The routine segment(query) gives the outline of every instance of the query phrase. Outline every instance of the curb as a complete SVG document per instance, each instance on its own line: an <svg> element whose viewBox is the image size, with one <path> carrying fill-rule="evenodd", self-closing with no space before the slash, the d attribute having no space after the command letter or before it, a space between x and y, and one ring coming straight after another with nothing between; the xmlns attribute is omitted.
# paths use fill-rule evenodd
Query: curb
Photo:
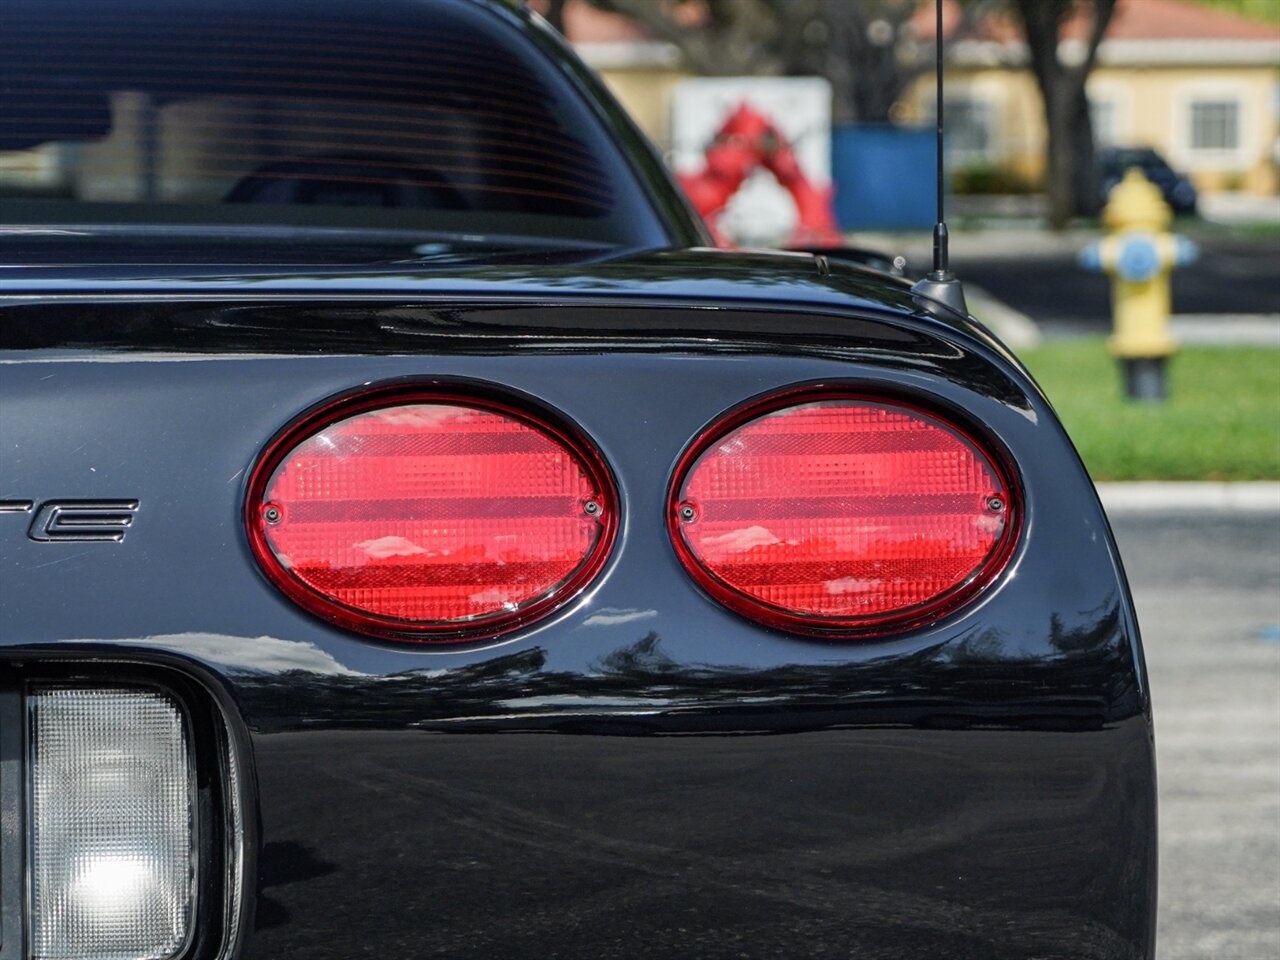
<svg viewBox="0 0 1280 960"><path fill-rule="evenodd" d="M1230 314L1212 315L1174 314L1171 318L1170 331L1176 342L1188 344L1221 345L1253 345L1280 350L1280 314L1266 314L1234 315Z"/></svg>
<svg viewBox="0 0 1280 960"><path fill-rule="evenodd" d="M1259 482L1165 482L1097 483L1096 487L1105 509L1115 513L1179 511L1280 513L1280 482L1263 481Z"/></svg>

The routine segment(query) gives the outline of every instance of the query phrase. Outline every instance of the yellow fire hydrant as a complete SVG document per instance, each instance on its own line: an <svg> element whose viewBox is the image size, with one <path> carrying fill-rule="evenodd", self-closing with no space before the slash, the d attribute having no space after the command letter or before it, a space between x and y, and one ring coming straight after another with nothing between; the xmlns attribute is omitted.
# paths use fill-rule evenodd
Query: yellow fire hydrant
<svg viewBox="0 0 1280 960"><path fill-rule="evenodd" d="M1199 250L1193 242L1165 231L1173 217L1160 192L1137 168L1131 168L1111 193L1102 215L1109 235L1086 248L1080 255L1080 264L1087 269L1108 273L1112 281L1113 335L1108 342L1111 352L1122 362L1127 396L1131 399L1159 402L1167 396L1165 369L1167 360L1178 348L1169 331L1171 309L1170 276L1172 269L1195 261Z"/></svg>

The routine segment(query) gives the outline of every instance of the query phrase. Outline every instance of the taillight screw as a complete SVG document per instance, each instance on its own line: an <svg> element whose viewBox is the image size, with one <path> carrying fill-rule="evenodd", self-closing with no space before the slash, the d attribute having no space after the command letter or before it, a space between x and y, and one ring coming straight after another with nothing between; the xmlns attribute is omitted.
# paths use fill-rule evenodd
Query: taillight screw
<svg viewBox="0 0 1280 960"><path fill-rule="evenodd" d="M682 504L678 511L680 519L684 522L691 522L695 520L697 516L696 508L691 504Z"/></svg>
<svg viewBox="0 0 1280 960"><path fill-rule="evenodd" d="M987 505L990 510L994 512L998 512L1003 510L1005 505L1003 499L997 496L992 496L987 501Z"/></svg>
<svg viewBox="0 0 1280 960"><path fill-rule="evenodd" d="M599 515L602 509L599 503L593 500L589 500L584 503L583 510L586 515L593 517Z"/></svg>
<svg viewBox="0 0 1280 960"><path fill-rule="evenodd" d="M265 521L269 524L276 524L282 519L282 512L277 506L268 506L264 511L263 516Z"/></svg>

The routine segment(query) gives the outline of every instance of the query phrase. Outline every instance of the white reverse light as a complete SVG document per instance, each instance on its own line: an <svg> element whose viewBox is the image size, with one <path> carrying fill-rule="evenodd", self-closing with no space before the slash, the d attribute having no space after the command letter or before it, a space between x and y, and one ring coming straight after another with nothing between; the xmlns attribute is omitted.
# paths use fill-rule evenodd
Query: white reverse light
<svg viewBox="0 0 1280 960"><path fill-rule="evenodd" d="M194 775L184 715L172 697L156 689L37 686L27 698L30 728L31 864L31 943L33 960L167 960L183 951L191 934L194 905Z"/></svg>

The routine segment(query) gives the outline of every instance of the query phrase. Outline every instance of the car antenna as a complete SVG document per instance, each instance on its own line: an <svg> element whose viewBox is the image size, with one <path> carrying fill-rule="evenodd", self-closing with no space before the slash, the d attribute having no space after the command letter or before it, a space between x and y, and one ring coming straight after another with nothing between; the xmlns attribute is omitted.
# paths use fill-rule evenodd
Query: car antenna
<svg viewBox="0 0 1280 960"><path fill-rule="evenodd" d="M911 287L914 293L938 301L963 315L968 316L962 285L949 268L948 230L945 221L944 210L945 188L944 153L943 42L943 0L936 0L935 68L936 78L936 161L937 171L936 200L937 218L933 231L933 270Z"/></svg>

